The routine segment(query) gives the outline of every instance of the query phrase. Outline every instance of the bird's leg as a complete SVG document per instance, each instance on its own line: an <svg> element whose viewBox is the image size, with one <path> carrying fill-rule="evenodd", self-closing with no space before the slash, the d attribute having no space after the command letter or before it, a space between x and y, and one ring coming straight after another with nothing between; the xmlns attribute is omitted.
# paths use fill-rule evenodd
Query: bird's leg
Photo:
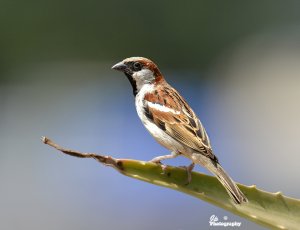
<svg viewBox="0 0 300 230"><path fill-rule="evenodd" d="M172 152L171 153L171 154L160 156L156 157L151 160L150 161L150 162L158 164L161 164L161 166L164 173L165 171L167 167L167 166L161 163L162 160L175 158L181 154L179 153L174 151Z"/></svg>
<svg viewBox="0 0 300 230"><path fill-rule="evenodd" d="M150 161L150 162L155 163L161 163L162 160L175 158L181 154L177 152L172 151L174 152L171 152L171 154L160 156L156 157L151 160Z"/></svg>
<svg viewBox="0 0 300 230"><path fill-rule="evenodd" d="M188 166L181 166L186 169L187 173L187 183L186 181L185 185L191 184L190 183L192 179L192 174L191 173L195 165L195 163L192 163Z"/></svg>

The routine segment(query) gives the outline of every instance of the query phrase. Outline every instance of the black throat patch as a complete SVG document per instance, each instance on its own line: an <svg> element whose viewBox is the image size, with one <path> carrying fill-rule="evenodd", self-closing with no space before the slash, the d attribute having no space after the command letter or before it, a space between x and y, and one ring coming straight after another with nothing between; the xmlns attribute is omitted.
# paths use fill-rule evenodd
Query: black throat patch
<svg viewBox="0 0 300 230"><path fill-rule="evenodd" d="M130 82L130 83L132 87L134 96L138 95L137 94L137 87L136 82L131 75L132 74L126 73L125 74Z"/></svg>

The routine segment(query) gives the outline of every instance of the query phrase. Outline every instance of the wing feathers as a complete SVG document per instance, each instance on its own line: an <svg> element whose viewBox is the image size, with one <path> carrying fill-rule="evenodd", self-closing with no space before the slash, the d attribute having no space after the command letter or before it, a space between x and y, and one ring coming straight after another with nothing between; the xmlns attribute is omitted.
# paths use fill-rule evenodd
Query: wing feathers
<svg viewBox="0 0 300 230"><path fill-rule="evenodd" d="M153 93L149 93L145 95L144 100L144 105L145 115L155 124L173 138L179 142L210 158L215 161L217 161L217 159L212 152L208 136L199 120L193 111L188 105L184 99L179 95L177 91L170 86L169 85L165 86L157 86L157 89Z"/></svg>

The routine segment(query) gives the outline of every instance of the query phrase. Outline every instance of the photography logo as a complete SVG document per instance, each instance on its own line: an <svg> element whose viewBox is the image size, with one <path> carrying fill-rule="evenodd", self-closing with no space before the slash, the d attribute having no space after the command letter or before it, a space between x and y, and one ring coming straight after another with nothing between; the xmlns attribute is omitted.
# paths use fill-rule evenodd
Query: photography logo
<svg viewBox="0 0 300 230"><path fill-rule="evenodd" d="M241 227L241 222L231 221L229 221L227 216L224 216L222 220L218 220L220 219L215 215L211 215L209 222L210 227L211 226L218 227Z"/></svg>

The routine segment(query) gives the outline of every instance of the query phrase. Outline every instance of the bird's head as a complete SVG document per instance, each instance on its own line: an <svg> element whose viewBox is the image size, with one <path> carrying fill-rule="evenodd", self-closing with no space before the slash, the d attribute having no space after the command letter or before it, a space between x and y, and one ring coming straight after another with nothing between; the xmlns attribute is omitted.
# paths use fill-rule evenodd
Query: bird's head
<svg viewBox="0 0 300 230"><path fill-rule="evenodd" d="M157 83L164 80L158 68L155 63L148 59L143 57L129 57L131 58L127 58L120 62L114 65L112 68L113 69L124 72L125 76L126 75L130 82L133 88L133 92L135 96L145 84L152 84Z"/></svg>

